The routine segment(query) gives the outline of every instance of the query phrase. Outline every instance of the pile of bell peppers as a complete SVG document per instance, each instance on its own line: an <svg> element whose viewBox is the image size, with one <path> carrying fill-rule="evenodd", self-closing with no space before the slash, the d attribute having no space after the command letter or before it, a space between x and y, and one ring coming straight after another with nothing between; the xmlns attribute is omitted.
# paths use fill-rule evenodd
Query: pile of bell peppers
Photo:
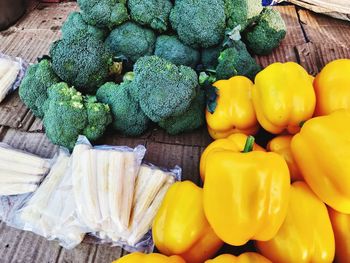
<svg viewBox="0 0 350 263"><path fill-rule="evenodd" d="M161 254L148 254L133 253L115 262L122 263L138 262L181 263L278 262L288 263L305 262L348 262L350 258L350 59L340 59L327 64L315 78L309 75L303 67L294 62L270 64L256 76L254 83L245 77L239 76L213 83L216 94L215 102L206 113L208 131L214 140L203 152L200 162L200 174L203 184L202 188L189 181L175 183L167 193L153 223L152 233L156 247ZM234 246L241 246L252 240L257 251L244 253L238 256L223 254L215 257L224 243ZM266 149L256 144L253 135L262 129L275 136L267 144Z"/></svg>

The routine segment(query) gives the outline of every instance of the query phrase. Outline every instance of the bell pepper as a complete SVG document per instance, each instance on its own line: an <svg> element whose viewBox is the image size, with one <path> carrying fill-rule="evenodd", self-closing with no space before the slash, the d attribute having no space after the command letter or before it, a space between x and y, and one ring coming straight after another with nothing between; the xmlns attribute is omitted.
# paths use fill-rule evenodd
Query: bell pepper
<svg viewBox="0 0 350 263"><path fill-rule="evenodd" d="M264 242L260 241L256 242L259 251L273 262L293 263L314 262L320 263L323 262L332 262L334 257L335 247L334 236L326 205L312 192L305 182L294 182L291 187L289 204L286 218L276 236L270 240Z"/></svg>
<svg viewBox="0 0 350 263"><path fill-rule="evenodd" d="M207 157L210 152L219 149L223 149L232 151L236 152L240 152L244 150L244 147L248 137L247 135L240 133L235 133L226 138L213 141L205 150L201 156L200 163L200 175L202 180L204 181L205 177L205 169ZM254 143L253 150L254 151L265 151L265 149Z"/></svg>
<svg viewBox="0 0 350 263"><path fill-rule="evenodd" d="M270 263L272 262L263 256L257 253L251 252L247 252L237 256L236 256L228 254L224 254L219 256L214 259L208 260L204 262L206 263Z"/></svg>
<svg viewBox="0 0 350 263"><path fill-rule="evenodd" d="M287 135L282 135L274 138L269 142L267 146L267 150L273 152L280 154L285 160L288 166L290 172L291 180L292 181L302 181L303 179L302 175L296 163L292 154L290 146L293 136Z"/></svg>
<svg viewBox="0 0 350 263"><path fill-rule="evenodd" d="M236 76L226 80L221 80L217 81L212 85L216 88L212 89L214 94L210 98L206 112L206 119L209 133L213 139L217 139L224 138L234 133L243 133L249 135L255 134L258 131L259 127L251 98L251 93L253 86L253 82L244 76Z"/></svg>
<svg viewBox="0 0 350 263"><path fill-rule="evenodd" d="M162 254L168 255L179 255L187 262L196 263L200 263L213 256L219 250L223 243L216 235L206 219L203 209L203 190L190 181L174 183L169 189L163 200L162 204L155 217L152 230L154 242L157 248Z"/></svg>
<svg viewBox="0 0 350 263"><path fill-rule="evenodd" d="M329 207L328 206L328 210L333 229L334 233L335 241L335 252L335 261L339 263L346 262L350 259L350 214L344 214L340 213L333 209Z"/></svg>
<svg viewBox="0 0 350 263"><path fill-rule="evenodd" d="M177 256L172 256L168 257L157 253L145 254L139 252L135 252L127 255L119 259L112 262L113 263L186 263L181 257Z"/></svg>
<svg viewBox="0 0 350 263"><path fill-rule="evenodd" d="M205 214L210 224L217 235L225 242L231 245L237 246L244 245L249 239L260 240L269 240L276 234L283 221L286 214L288 203L290 183L290 177L288 167L284 159L278 154L271 152L251 151L254 139L253 137L249 136L243 152L223 149L218 149L209 153L206 159L203 201Z"/></svg>
<svg viewBox="0 0 350 263"><path fill-rule="evenodd" d="M322 70L316 77L314 83L314 87L316 95L317 100L316 105L315 115L318 116L327 115L337 110L342 109L350 109L350 59L340 59L332 62L326 65Z"/></svg>
<svg viewBox="0 0 350 263"><path fill-rule="evenodd" d="M322 116L311 119L304 124L300 132L293 137L291 144L291 149L295 160L305 180L312 190L318 195L321 200L334 209L340 212L350 214L350 143L350 111L344 110L340 110L326 116Z"/></svg>
<svg viewBox="0 0 350 263"><path fill-rule="evenodd" d="M311 78L304 68L293 62L275 63L270 65L256 75L255 82L252 92L252 98L258 121L263 128L269 132L275 134L279 134L285 131L295 135L300 129L300 124L311 118L314 112L316 101L315 92L312 83Z"/></svg>

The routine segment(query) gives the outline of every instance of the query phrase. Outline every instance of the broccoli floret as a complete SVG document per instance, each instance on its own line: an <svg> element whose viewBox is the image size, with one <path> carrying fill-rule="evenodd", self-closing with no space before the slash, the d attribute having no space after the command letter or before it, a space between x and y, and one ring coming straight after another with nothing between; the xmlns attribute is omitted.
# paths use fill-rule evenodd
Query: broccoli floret
<svg viewBox="0 0 350 263"><path fill-rule="evenodd" d="M126 0L78 0L78 3L82 12L82 16L86 23L95 26L102 28L106 27L110 29L116 26L121 24L129 19L128 12L126 6Z"/></svg>
<svg viewBox="0 0 350 263"><path fill-rule="evenodd" d="M286 35L286 26L283 19L278 11L271 8L265 8L263 12L259 18L255 27L253 27L251 31L247 32L246 37L246 43L249 48L256 54L261 55L266 55L272 52L272 50L276 48L285 37Z"/></svg>
<svg viewBox="0 0 350 263"><path fill-rule="evenodd" d="M106 30L98 28L94 26L87 24L82 18L82 17L81 13L77 12L72 12L62 26L61 30L62 32L62 37L71 41L77 42L77 43L83 39L88 38L94 38L98 40L104 41L104 40L106 36Z"/></svg>
<svg viewBox="0 0 350 263"><path fill-rule="evenodd" d="M195 89L198 85L198 76L194 70L186 66L177 66L170 62L162 58L155 56L146 56L139 59L134 66L135 79L130 93L138 100L143 111L153 122L158 122L171 116L179 115L186 111L190 105L196 93Z"/></svg>
<svg viewBox="0 0 350 263"><path fill-rule="evenodd" d="M180 1L176 1L170 15L170 19L173 29L177 31L179 38L182 42L195 48L200 47L207 48L219 44L223 39L226 24L225 21L225 9L223 0L182 0Z"/></svg>
<svg viewBox="0 0 350 263"><path fill-rule="evenodd" d="M109 105L98 102L95 96L87 96L85 99L84 105L86 109L87 115L87 125L84 129L83 134L90 140L96 140L101 137L104 133L107 126L112 122L112 118L110 109Z"/></svg>
<svg viewBox="0 0 350 263"><path fill-rule="evenodd" d="M44 103L47 98L47 89L52 85L60 81L58 77L53 70L51 66L51 62L46 59L42 59L39 63L29 66L25 76L23 79L19 88L19 95L21 99L28 108L32 110L33 114L37 117L41 118L45 115L42 108Z"/></svg>
<svg viewBox="0 0 350 263"><path fill-rule="evenodd" d="M260 13L262 12L263 8L261 0L225 0L225 5L227 21L227 27L232 29L240 25L242 32L250 25L258 19Z"/></svg>
<svg viewBox="0 0 350 263"><path fill-rule="evenodd" d="M196 50L184 44L175 36L162 35L158 37L156 41L155 52L154 54L158 56L168 60L176 65L183 65L188 66L194 68L198 64L200 57L200 53Z"/></svg>
<svg viewBox="0 0 350 263"><path fill-rule="evenodd" d="M139 104L130 94L129 89L131 88L132 82L122 82L121 84L117 84L113 82L108 82L99 88L96 94L98 100L109 105L113 116L114 120L112 124L114 129L121 132L126 135L131 136L136 136L140 135L147 130L150 123L149 118L145 115L141 109Z"/></svg>
<svg viewBox="0 0 350 263"><path fill-rule="evenodd" d="M92 38L87 38L79 41L79 43L72 42L66 39L59 40L53 43L50 50L50 54L52 58L52 66L57 75L66 82L76 87L83 92L94 93L98 87L105 83L109 75L109 70L113 63L112 58L113 58L112 54L108 48L104 46L103 42L97 40Z"/></svg>
<svg viewBox="0 0 350 263"><path fill-rule="evenodd" d="M201 54L201 61L203 68L207 70L210 69L215 70L218 64L218 58L222 50L222 46L220 45L218 46L212 47L210 48L202 49Z"/></svg>
<svg viewBox="0 0 350 263"><path fill-rule="evenodd" d="M167 131L169 134L174 135L185 132L197 129L198 128L205 124L205 117L204 113L205 105L205 95L204 91L200 90L187 111L181 115L176 117L171 117L159 122L159 126Z"/></svg>
<svg viewBox="0 0 350 263"><path fill-rule="evenodd" d="M247 50L245 44L241 41L237 41L231 45L233 47L228 48L221 52L218 61L218 65L216 69L216 76L217 80L223 79L227 79L233 76L238 75L242 75L247 77L253 80L256 74L261 70L260 66L256 63L255 59L251 57L251 56Z"/></svg>
<svg viewBox="0 0 350 263"><path fill-rule="evenodd" d="M130 13L132 19L136 22L142 25L146 25L158 31L162 32L168 30L169 15L173 5L170 0L128 0L128 6Z"/></svg>
<svg viewBox="0 0 350 263"><path fill-rule="evenodd" d="M156 38L155 33L151 30L140 26L135 23L131 22L127 22L112 31L105 41L105 45L113 52L114 56L120 56L124 57L128 60L133 63L142 56L149 55L153 54Z"/></svg>
<svg viewBox="0 0 350 263"><path fill-rule="evenodd" d="M81 133L91 140L95 140L102 135L107 126L110 122L111 118L108 105L98 103L93 99L90 98L85 101L81 93L70 87L66 83L63 82L55 84L48 89L48 98L45 103L44 109L45 113L43 121L47 137L54 143L65 147L72 150L78 137Z"/></svg>

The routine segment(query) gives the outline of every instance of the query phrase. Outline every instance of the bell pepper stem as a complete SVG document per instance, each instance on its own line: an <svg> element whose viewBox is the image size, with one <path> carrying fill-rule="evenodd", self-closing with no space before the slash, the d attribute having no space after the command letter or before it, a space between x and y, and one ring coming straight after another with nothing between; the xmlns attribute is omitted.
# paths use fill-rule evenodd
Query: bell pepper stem
<svg viewBox="0 0 350 263"><path fill-rule="evenodd" d="M254 144L255 140L256 139L252 136L248 136L248 137L245 144L244 148L243 153L247 153L252 151L253 149Z"/></svg>

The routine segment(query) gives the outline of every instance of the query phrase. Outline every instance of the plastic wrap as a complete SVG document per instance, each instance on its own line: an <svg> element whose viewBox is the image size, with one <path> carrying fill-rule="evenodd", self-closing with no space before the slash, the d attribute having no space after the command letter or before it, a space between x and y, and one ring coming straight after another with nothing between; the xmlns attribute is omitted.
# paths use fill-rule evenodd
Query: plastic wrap
<svg viewBox="0 0 350 263"><path fill-rule="evenodd" d="M13 58L2 53L0 53L0 102L9 94L16 90L19 86L24 76L28 66L28 65L29 64L22 59L17 57ZM16 70L14 67L14 70L18 73L12 72L15 74L14 75L8 71L4 71L5 67L1 67L1 63L3 65L8 62L12 62L17 66Z"/></svg>

